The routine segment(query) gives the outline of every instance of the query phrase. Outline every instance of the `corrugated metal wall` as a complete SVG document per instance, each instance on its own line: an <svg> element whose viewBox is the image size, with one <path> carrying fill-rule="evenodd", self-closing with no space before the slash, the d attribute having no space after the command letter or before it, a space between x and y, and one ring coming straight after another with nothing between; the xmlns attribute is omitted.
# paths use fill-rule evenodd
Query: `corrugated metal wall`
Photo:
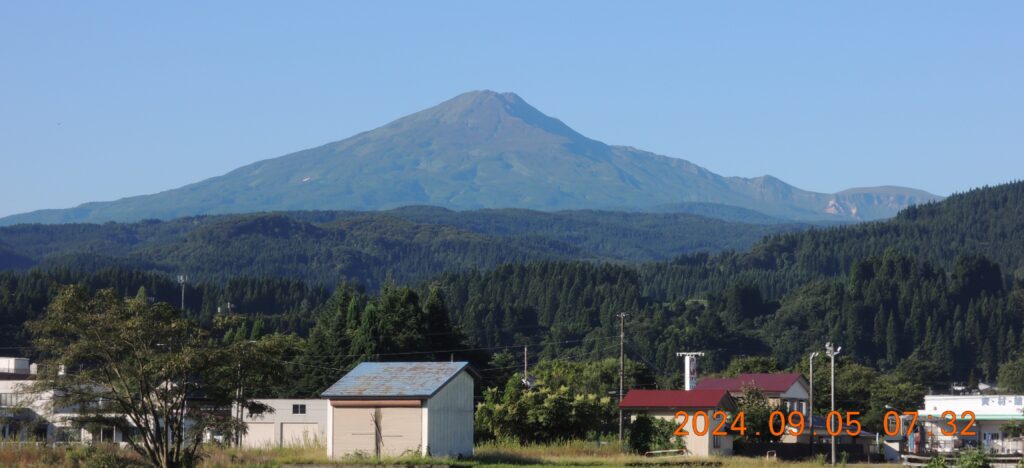
<svg viewBox="0 0 1024 468"><path fill-rule="evenodd" d="M440 456L471 456L473 452L473 393L474 383L472 378L466 371L462 371L427 402L427 424L428 432L427 437L428 449L431 455Z"/></svg>

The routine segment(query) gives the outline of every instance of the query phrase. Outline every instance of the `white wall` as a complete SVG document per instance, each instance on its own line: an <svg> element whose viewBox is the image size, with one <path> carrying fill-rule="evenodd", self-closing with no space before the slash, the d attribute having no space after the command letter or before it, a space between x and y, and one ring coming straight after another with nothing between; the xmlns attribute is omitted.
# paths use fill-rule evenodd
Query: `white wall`
<svg viewBox="0 0 1024 468"><path fill-rule="evenodd" d="M0 372L18 374L30 374L30 363L28 358L0 357Z"/></svg>
<svg viewBox="0 0 1024 468"><path fill-rule="evenodd" d="M788 390L780 395L780 399L805 400L809 400L809 393L808 388L804 386L801 379L798 379Z"/></svg>
<svg viewBox="0 0 1024 468"><path fill-rule="evenodd" d="M1024 396L1019 395L926 395L924 403L924 408L920 410L920 416L925 418L930 415L936 418L946 411L952 411L959 416L966 411L973 411L979 419L1024 419L1021 411L1024 410Z"/></svg>
<svg viewBox="0 0 1024 468"><path fill-rule="evenodd" d="M424 434L426 451L435 456L467 457L473 455L474 415L473 417L474 405L473 395L474 381L467 371L463 370L443 387L431 398L426 401L424 425L426 429Z"/></svg>
<svg viewBox="0 0 1024 468"><path fill-rule="evenodd" d="M326 443L329 402L323 399L262 399L256 401L269 406L275 411L256 416L245 413L244 422L252 425L253 431L251 436L247 434L243 439L242 444L247 447L256 447L294 445L305 443ZM288 434L295 435L297 424L302 424L308 427L315 425L315 431L311 431L309 440L300 441ZM292 414L293 405L306 405L306 414ZM267 431L273 435L268 441Z"/></svg>
<svg viewBox="0 0 1024 468"><path fill-rule="evenodd" d="M1024 395L925 395L924 407L919 411L918 424L923 424L927 432L932 432L928 442L939 451L944 452L952 451L964 443L976 443L998 453L1007 453L1021 450L1020 440L1008 439L1002 427L1009 422L1023 420L1024 416L1021 412L1024 407ZM956 435L945 436L940 433L942 428L948 429L947 425L941 422L945 411L952 411L957 417L956 425L958 429ZM974 412L976 419L971 430L977 434L973 436L960 435L969 418L962 418L966 411Z"/></svg>

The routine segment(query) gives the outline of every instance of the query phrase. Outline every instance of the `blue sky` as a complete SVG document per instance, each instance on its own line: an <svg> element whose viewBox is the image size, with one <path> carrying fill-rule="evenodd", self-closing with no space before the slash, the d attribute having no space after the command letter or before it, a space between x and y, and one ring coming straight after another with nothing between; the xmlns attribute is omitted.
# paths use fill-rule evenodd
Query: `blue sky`
<svg viewBox="0 0 1024 468"><path fill-rule="evenodd" d="M1024 2L505 2L120 2L0 2L0 215L157 192L218 175L245 164L351 136L472 89L510 90L589 137L687 159L724 175L751 176L771 174L804 189L831 192L850 187L891 184L918 187L941 195L1024 176Z"/></svg>

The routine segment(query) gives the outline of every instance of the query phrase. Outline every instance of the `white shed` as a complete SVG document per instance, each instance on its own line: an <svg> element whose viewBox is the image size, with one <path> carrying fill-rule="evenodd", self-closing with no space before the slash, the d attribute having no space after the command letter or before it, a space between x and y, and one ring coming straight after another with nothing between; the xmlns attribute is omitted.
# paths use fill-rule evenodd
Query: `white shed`
<svg viewBox="0 0 1024 468"><path fill-rule="evenodd" d="M471 456L473 452L473 371L466 362L388 362L384 363L362 363L321 394L330 401L328 421L327 450L330 457L360 454L371 456L396 456L412 454L459 457Z"/></svg>
<svg viewBox="0 0 1024 468"><path fill-rule="evenodd" d="M253 448L292 446L306 446L323 443L325 439L328 408L327 400L319 399L262 399L256 401L270 407L272 411L257 415L245 413L246 432L242 439L242 446Z"/></svg>

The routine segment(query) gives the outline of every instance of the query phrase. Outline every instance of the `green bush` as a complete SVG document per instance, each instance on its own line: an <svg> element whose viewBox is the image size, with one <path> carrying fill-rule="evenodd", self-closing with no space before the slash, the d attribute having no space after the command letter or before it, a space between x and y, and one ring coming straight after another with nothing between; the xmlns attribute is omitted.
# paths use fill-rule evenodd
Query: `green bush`
<svg viewBox="0 0 1024 468"><path fill-rule="evenodd" d="M647 415L639 415L629 426L629 430L627 434L627 441L630 451L641 454L653 450L677 449L686 448L683 439L672 435L676 427L672 422L657 418L653 418Z"/></svg>
<svg viewBox="0 0 1024 468"><path fill-rule="evenodd" d="M949 468L945 458L941 456L935 456L930 459L925 466L927 468Z"/></svg>
<svg viewBox="0 0 1024 468"><path fill-rule="evenodd" d="M961 452L957 458L956 466L959 468L991 468L991 464L986 453L979 449L972 449Z"/></svg>

